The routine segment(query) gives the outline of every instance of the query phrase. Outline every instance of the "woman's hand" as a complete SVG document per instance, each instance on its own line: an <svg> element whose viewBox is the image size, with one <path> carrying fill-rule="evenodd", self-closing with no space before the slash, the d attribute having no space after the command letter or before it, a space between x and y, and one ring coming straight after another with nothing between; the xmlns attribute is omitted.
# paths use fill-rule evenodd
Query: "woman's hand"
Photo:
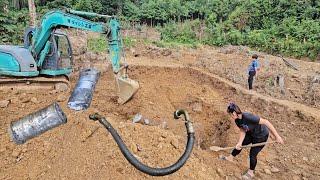
<svg viewBox="0 0 320 180"><path fill-rule="evenodd" d="M241 150L242 148L241 149L242 143L237 143L235 147L237 150Z"/></svg>

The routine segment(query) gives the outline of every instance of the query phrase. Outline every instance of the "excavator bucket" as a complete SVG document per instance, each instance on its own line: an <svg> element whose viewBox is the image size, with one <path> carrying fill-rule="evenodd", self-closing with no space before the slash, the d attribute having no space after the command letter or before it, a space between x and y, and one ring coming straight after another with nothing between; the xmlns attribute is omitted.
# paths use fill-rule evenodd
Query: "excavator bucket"
<svg viewBox="0 0 320 180"><path fill-rule="evenodd" d="M139 88L139 83L136 81L129 78L125 76L116 76L116 81L118 88L118 102L119 104L123 104L130 100L132 96L136 93Z"/></svg>

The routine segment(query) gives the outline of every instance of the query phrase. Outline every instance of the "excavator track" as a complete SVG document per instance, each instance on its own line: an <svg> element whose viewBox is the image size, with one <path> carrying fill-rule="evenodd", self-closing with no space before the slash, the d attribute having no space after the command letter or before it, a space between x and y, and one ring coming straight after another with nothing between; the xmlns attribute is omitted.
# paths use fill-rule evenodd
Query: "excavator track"
<svg viewBox="0 0 320 180"><path fill-rule="evenodd" d="M11 89L11 90L15 89L22 90L33 90L42 89L53 90L55 89L61 91L66 91L70 89L70 84L68 76L64 76L50 77L51 78L45 77L21 78L5 77L1 76L3 77L0 77L0 90L6 90Z"/></svg>

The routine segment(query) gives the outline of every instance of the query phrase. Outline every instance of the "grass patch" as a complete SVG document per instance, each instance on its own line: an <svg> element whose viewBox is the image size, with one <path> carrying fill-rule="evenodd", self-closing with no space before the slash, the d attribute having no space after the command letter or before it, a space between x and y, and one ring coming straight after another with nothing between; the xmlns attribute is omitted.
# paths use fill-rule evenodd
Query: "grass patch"
<svg viewBox="0 0 320 180"><path fill-rule="evenodd" d="M97 37L99 38L89 38L87 43L88 49L89 50L95 52L106 52L109 46L108 45L106 38L102 37Z"/></svg>
<svg viewBox="0 0 320 180"><path fill-rule="evenodd" d="M108 43L106 39L106 38L102 37L94 38L89 38L88 40L87 47L88 45L88 50L94 52L106 52L109 47ZM124 37L123 40L124 47L126 47L130 48L134 46L137 42L137 40L131 37Z"/></svg>
<svg viewBox="0 0 320 180"><path fill-rule="evenodd" d="M195 49L199 47L200 43L184 43L172 41L165 41L159 40L161 41L152 41L151 44L153 44L157 46L157 47L166 48L177 48L184 47L191 48Z"/></svg>

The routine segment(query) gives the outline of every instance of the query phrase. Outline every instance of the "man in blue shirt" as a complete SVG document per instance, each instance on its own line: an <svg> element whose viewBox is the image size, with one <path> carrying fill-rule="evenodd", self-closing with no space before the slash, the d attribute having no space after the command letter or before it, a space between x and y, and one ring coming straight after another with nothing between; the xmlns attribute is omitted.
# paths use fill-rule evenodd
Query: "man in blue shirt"
<svg viewBox="0 0 320 180"><path fill-rule="evenodd" d="M254 76L256 75L256 73L259 69L258 55L257 54L253 54L252 57L252 61L249 66L248 69L248 80L249 90L253 89L252 88Z"/></svg>

